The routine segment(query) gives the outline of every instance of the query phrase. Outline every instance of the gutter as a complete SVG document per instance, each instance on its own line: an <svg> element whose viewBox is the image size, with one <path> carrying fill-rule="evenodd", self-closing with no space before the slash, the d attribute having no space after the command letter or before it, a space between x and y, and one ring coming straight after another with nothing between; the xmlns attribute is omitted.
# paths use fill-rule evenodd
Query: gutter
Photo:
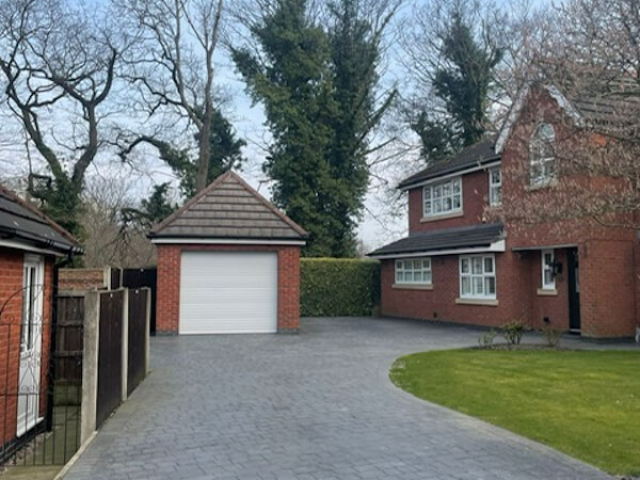
<svg viewBox="0 0 640 480"><path fill-rule="evenodd" d="M0 242L5 239L21 239L33 243L36 249L49 250L57 250L61 253L70 255L83 253L84 251L81 247L70 244L59 242L49 239L45 239L37 235L11 228L0 226Z"/></svg>

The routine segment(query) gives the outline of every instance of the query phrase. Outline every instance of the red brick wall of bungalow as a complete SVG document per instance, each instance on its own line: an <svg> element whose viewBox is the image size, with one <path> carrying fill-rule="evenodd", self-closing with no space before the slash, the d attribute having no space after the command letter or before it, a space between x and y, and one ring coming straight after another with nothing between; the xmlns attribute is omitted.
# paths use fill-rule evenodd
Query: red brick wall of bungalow
<svg viewBox="0 0 640 480"><path fill-rule="evenodd" d="M34 208L0 185L0 274L0 448L18 441L18 437L33 427L46 415L48 378L51 344L51 327L53 311L54 273L55 257L65 257L83 252L81 247L71 235ZM21 365L22 330L26 333L27 344L31 343L28 365ZM26 407L26 395L32 395L37 392L39 403L32 409ZM30 299L32 316L24 317L26 299ZM27 373L33 368L39 368L39 379L31 379ZM24 422L18 425L19 405ZM22 403L15 393L23 393ZM21 368L29 370L21 372ZM30 328L24 326L30 324Z"/></svg>
<svg viewBox="0 0 640 480"><path fill-rule="evenodd" d="M18 387L18 380L20 365L20 341L22 314L23 263L24 259L24 251L0 248L0 308L4 307L0 321L0 392L15 392ZM50 326L52 315L53 281L54 260L52 256L45 259L44 281L44 298L42 328L42 342L40 397L40 415L44 417L46 406L48 383L48 372L50 345ZM16 435L17 426L15 415L3 415L7 412L17 412L17 396L11 395L0 395L0 446L12 440Z"/></svg>
<svg viewBox="0 0 640 480"><path fill-rule="evenodd" d="M504 251L490 254L495 257L495 300L465 300L461 294L460 256L452 249L445 255L429 252L432 282L428 285L396 283L396 259L401 258L420 258L417 251L407 255L377 255L381 250L372 254L382 260L382 313L389 316L451 322L496 327L518 319L536 329L547 323L562 330L579 329L585 337L632 337L638 322L636 302L640 305L640 286L636 272L640 271L640 254L635 232L625 228L596 228L574 219L560 224L528 226L512 224L504 225L505 239ZM558 139L563 134L561 125L568 124L557 120L566 113L546 89L534 89L528 93L520 114L501 152L502 204L507 205L515 196L530 195L535 203L535 195L553 195L553 186L531 191L524 176L514 174L515 166L529 165L529 144L514 139L529 139L541 121L554 125ZM461 175L463 211L426 220L423 216L423 182L409 189L409 237L438 233L459 227L481 225L486 219L486 209L489 203L489 169L477 169ZM553 278L553 288L543 288L543 252L552 252L555 265L562 265ZM576 299L570 308L570 293ZM441 178L451 178L452 174Z"/></svg>

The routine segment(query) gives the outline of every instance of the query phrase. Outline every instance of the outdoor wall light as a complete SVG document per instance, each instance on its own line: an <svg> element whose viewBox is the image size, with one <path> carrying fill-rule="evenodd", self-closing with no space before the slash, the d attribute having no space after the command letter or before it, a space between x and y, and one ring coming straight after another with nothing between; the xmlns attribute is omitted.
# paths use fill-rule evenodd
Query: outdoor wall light
<svg viewBox="0 0 640 480"><path fill-rule="evenodd" d="M554 260L553 264L552 262L553 273L554 277L558 275L561 275L563 271L563 263L558 260Z"/></svg>

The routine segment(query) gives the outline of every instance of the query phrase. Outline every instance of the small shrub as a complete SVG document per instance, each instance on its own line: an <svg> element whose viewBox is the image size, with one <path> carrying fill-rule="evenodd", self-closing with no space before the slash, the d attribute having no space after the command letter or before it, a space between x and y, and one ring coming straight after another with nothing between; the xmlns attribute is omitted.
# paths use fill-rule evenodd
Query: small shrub
<svg viewBox="0 0 640 480"><path fill-rule="evenodd" d="M494 340L498 333L494 330L492 328L489 332L485 333L479 337L478 341L480 346L484 347L488 347L492 346Z"/></svg>
<svg viewBox="0 0 640 480"><path fill-rule="evenodd" d="M520 320L516 320L506 324L502 326L502 333L508 344L512 346L520 344L523 336L526 330L525 326Z"/></svg>
<svg viewBox="0 0 640 480"><path fill-rule="evenodd" d="M542 330L543 334L544 335L548 345L551 347L556 347L559 345L563 331L563 330L556 328L552 327L549 325L545 325Z"/></svg>

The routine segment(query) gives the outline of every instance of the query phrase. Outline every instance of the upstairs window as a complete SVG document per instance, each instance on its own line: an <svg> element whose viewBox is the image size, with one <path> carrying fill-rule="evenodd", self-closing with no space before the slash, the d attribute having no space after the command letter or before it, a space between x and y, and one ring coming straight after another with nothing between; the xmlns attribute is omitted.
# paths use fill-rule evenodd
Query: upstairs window
<svg viewBox="0 0 640 480"><path fill-rule="evenodd" d="M395 267L396 284L422 284L429 285L432 283L431 262L430 258L420 258L416 259L412 259L396 260Z"/></svg>
<svg viewBox="0 0 640 480"><path fill-rule="evenodd" d="M502 180L500 166L489 170L489 198L490 206L499 206L501 203L501 184Z"/></svg>
<svg viewBox="0 0 640 480"><path fill-rule="evenodd" d="M462 182L460 176L453 179L428 185L423 188L423 217L429 217L436 216L444 214L462 212Z"/></svg>
<svg viewBox="0 0 640 480"><path fill-rule="evenodd" d="M554 127L550 124L544 123L538 126L532 137L530 145L530 154L529 177L530 185L535 187L548 185L556 176L555 135Z"/></svg>

